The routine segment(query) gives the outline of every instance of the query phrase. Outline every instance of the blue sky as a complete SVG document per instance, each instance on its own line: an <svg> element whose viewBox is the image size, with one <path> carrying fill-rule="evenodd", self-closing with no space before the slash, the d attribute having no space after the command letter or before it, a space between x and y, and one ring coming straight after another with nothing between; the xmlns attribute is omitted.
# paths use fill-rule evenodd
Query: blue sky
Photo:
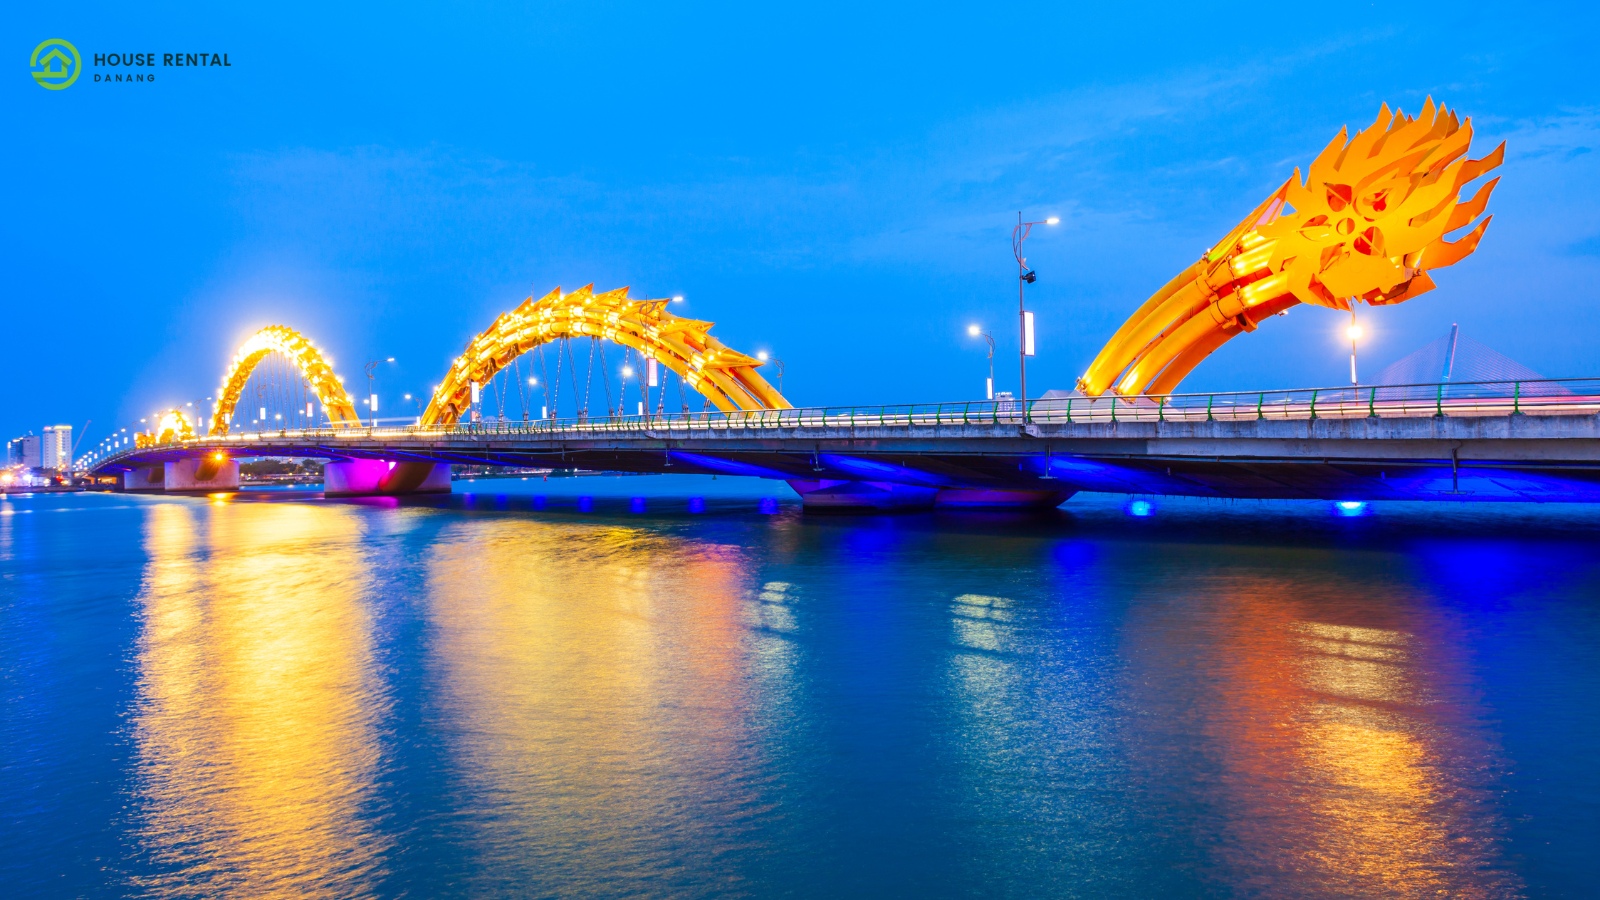
<svg viewBox="0 0 1600 900"><path fill-rule="evenodd" d="M1369 316L1368 372L1441 335L1451 325L1550 376L1594 375L1600 244L1600 75L1591 45L1600 17L1586 5L1242 5L897 4L680 6L584 3L539 6L274 4L227 11L159 4L19 4L1 13L12 73L4 82L4 345L0 358L0 432L94 419L90 439L157 406L211 394L234 345L259 326L279 322L308 331L354 377L363 358L397 357L390 390L426 390L473 334L529 293L586 284L689 297L683 313L713 320L726 343L784 357L786 393L799 405L923 401L982 396L983 350L963 330L973 320L999 330L999 388L1015 388L1015 280L1008 239L1017 211L1064 220L1029 241L1040 344L1028 385L1067 388L1122 319L1347 125L1365 126L1383 101L1413 112L1430 94L1474 119L1475 155L1510 142L1481 251L1438 276L1435 293ZM1337 385L1347 374L1338 313L1303 307L1226 346L1184 383L1188 390ZM228 69L157 69L153 84L90 84L44 92L27 73L33 46L57 36L84 52L227 51Z"/></svg>

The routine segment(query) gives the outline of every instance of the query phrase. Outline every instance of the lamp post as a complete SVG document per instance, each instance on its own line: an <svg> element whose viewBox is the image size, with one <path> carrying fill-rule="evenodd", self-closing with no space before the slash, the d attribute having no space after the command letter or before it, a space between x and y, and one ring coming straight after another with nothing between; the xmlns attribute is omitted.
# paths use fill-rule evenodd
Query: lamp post
<svg viewBox="0 0 1600 900"><path fill-rule="evenodd" d="M396 358L390 357L383 360L366 361L364 368L369 382L369 409L371 413L372 427L377 427L378 401L375 392L375 369L385 362L394 363Z"/></svg>
<svg viewBox="0 0 1600 900"><path fill-rule="evenodd" d="M782 394L782 384L784 369L784 364L782 360L774 356L772 356L766 351L758 351L757 358L763 362L771 361L777 366L778 393Z"/></svg>
<svg viewBox="0 0 1600 900"><path fill-rule="evenodd" d="M1357 374L1357 342L1362 334L1362 328L1357 324L1353 298L1350 311L1351 315L1350 323L1346 330L1346 334L1350 341L1350 373L1352 386L1358 385Z"/></svg>
<svg viewBox="0 0 1600 900"><path fill-rule="evenodd" d="M1027 388L1026 383L1026 358L1034 354L1033 316L1025 308L1025 286L1036 281L1036 273L1026 265L1026 259L1023 253L1023 246L1034 225L1043 224L1054 226L1059 223L1059 218L1052 216L1043 221L1025 222L1019 210L1017 226L1013 230L1012 241L1014 256L1018 265L1020 346L1019 351L1019 399L1026 411Z"/></svg>
<svg viewBox="0 0 1600 900"><path fill-rule="evenodd" d="M992 336L982 331L981 326L972 323L967 329L970 336L981 337L988 343L988 377L986 383L986 400L993 400L994 394L994 361L995 342Z"/></svg>

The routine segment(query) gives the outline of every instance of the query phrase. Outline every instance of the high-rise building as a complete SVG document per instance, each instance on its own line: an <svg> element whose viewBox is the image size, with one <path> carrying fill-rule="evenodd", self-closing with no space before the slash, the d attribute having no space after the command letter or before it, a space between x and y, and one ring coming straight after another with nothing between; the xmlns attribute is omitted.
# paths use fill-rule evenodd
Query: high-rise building
<svg viewBox="0 0 1600 900"><path fill-rule="evenodd" d="M64 471L71 469L72 435L72 426L68 425L46 426L43 430L40 467L51 470Z"/></svg>
<svg viewBox="0 0 1600 900"><path fill-rule="evenodd" d="M42 462L42 441L40 437L30 433L7 442L7 460L9 465L21 465L31 468L39 467Z"/></svg>

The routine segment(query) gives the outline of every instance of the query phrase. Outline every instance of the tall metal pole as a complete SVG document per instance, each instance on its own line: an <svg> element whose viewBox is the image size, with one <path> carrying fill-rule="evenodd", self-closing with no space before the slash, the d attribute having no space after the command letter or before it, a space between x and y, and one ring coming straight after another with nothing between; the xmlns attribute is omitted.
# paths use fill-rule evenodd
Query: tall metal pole
<svg viewBox="0 0 1600 900"><path fill-rule="evenodd" d="M993 337L985 333L981 335L987 341L988 347L988 379L986 387L986 399L993 400L994 370L994 357L995 343Z"/></svg>
<svg viewBox="0 0 1600 900"><path fill-rule="evenodd" d="M1350 342L1351 351L1350 360L1350 373L1352 386L1358 385L1357 374L1357 340L1361 332L1356 321L1355 304L1353 298L1350 306L1351 322L1347 332Z"/></svg>
<svg viewBox="0 0 1600 900"><path fill-rule="evenodd" d="M986 400L994 400L994 360L995 342L992 336L983 331L979 325L973 324L968 326L968 335L976 337L980 337L986 341L987 345L988 377L986 384Z"/></svg>
<svg viewBox="0 0 1600 900"><path fill-rule="evenodd" d="M1019 310L1019 393L1018 400L1023 404L1022 408L1026 410L1027 389L1026 382L1026 359L1028 355L1028 315L1025 304L1025 286L1036 276L1028 269L1023 252L1023 245L1030 233L1032 226L1039 224L1056 225L1060 219L1056 217L1050 217L1042 221L1028 222L1023 220L1022 212L1018 211L1018 223L1013 232L1013 252L1018 265Z"/></svg>
<svg viewBox="0 0 1600 900"><path fill-rule="evenodd" d="M369 381L369 390L368 403L371 414L372 427L377 427L377 420L378 404L375 392L375 369L385 362L392 363L396 361L392 356L383 360L368 361L365 365L365 371Z"/></svg>
<svg viewBox="0 0 1600 900"><path fill-rule="evenodd" d="M1026 271L1025 259L1022 254L1022 245L1032 227L1024 225L1021 211L1018 211L1018 223L1013 236L1014 253L1018 266L1019 312L1019 400L1025 405L1027 396L1026 373L1026 318L1025 299Z"/></svg>

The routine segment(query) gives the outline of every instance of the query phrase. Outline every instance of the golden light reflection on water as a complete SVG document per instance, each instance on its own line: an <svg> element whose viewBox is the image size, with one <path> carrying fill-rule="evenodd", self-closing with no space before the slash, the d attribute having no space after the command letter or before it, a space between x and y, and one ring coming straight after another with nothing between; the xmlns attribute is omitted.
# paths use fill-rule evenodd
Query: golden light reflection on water
<svg viewBox="0 0 1600 900"><path fill-rule="evenodd" d="M1494 841L1500 827L1478 786L1461 781L1461 760L1492 756L1459 720L1463 698L1449 696L1450 687L1425 683L1425 673L1449 672L1445 631L1434 622L1378 627L1323 621L1298 599L1307 585L1264 577L1236 580L1225 593L1232 625L1208 652L1216 655L1207 665L1223 676L1216 707L1203 713L1229 771L1227 864L1275 881L1287 874L1308 895L1393 897L1517 895L1519 885L1498 866ZM1340 607L1345 616L1394 620L1396 599Z"/></svg>
<svg viewBox="0 0 1600 900"><path fill-rule="evenodd" d="M145 539L150 559L139 601L144 619L138 646L138 699L133 723L137 752L138 839L153 861L153 871L135 876L137 886L156 895L346 897L370 894L387 841L368 823L364 809L380 759L375 723L384 715L384 701L374 682L370 615L363 599L362 563L355 549L361 524L339 507L295 504L232 504L206 509L182 503L158 503L149 508Z"/></svg>
<svg viewBox="0 0 1600 900"><path fill-rule="evenodd" d="M443 533L429 550L431 658L454 740L454 776L482 814L473 823L481 868L514 885L559 871L594 889L618 874L658 867L663 853L689 859L738 846L735 833L755 811L759 765L751 756L749 659L746 626L753 621L776 631L792 626L784 584L748 585L738 550L625 527L506 519L471 523Z"/></svg>

